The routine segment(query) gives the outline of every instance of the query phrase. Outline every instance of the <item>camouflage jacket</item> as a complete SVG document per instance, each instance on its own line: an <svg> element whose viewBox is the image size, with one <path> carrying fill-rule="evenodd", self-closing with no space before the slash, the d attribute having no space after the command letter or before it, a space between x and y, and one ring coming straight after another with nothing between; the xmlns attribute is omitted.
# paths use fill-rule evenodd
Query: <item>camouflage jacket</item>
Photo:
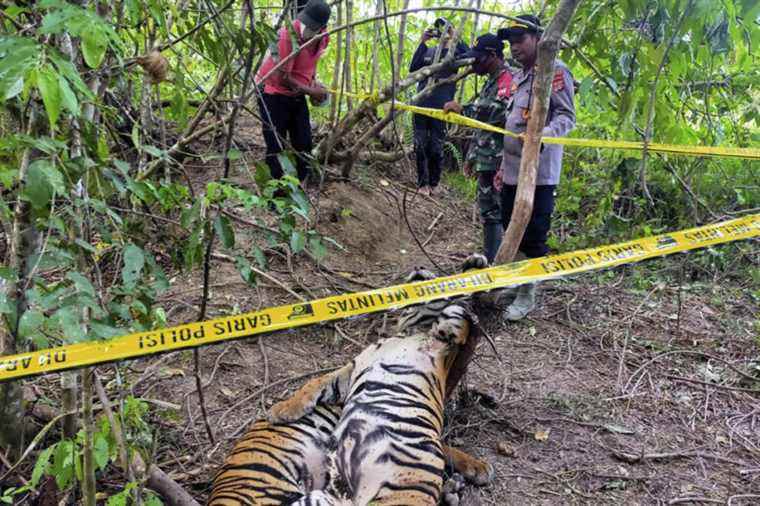
<svg viewBox="0 0 760 506"><path fill-rule="evenodd" d="M497 76L490 76L484 85L476 99L463 107L463 115L499 127L504 127L505 115L511 92L511 86L513 71L505 66ZM498 133L475 129L466 158L475 171L494 171L499 168L502 157L504 136Z"/></svg>

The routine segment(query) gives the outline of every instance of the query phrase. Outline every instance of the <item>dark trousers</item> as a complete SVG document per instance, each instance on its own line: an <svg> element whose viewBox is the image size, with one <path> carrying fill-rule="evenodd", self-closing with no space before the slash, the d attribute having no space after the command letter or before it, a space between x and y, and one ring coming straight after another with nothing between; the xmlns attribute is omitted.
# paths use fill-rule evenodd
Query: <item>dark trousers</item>
<svg viewBox="0 0 760 506"><path fill-rule="evenodd" d="M535 258L544 256L548 253L547 238L551 223L551 217L554 207L554 199L555 185L538 185L535 192L533 212L519 248L528 258ZM504 185L501 192L502 214L503 229L506 230L510 221L514 205L517 187L512 185Z"/></svg>
<svg viewBox="0 0 760 506"><path fill-rule="evenodd" d="M418 187L428 186L436 187L440 181L443 156L443 145L445 137L445 126L444 122L426 116L415 114L413 118L414 132L414 144L417 168L417 181Z"/></svg>
<svg viewBox="0 0 760 506"><path fill-rule="evenodd" d="M259 100L259 107L262 120L262 127L266 148L266 160L273 178L281 178L284 173L277 155L285 149L288 137L297 159L296 168L299 180L304 181L309 174L310 168L309 158L312 150L312 135L308 105L304 96L290 96L261 93Z"/></svg>

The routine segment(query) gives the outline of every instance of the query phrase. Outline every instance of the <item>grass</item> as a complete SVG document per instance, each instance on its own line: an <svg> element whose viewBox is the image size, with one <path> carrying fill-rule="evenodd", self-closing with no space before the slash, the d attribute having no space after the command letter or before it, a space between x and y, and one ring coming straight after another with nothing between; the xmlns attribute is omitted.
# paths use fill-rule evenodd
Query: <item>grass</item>
<svg viewBox="0 0 760 506"><path fill-rule="evenodd" d="M446 171L443 175L443 180L445 184L459 193L463 197L468 200L473 201L477 198L477 179L465 177L460 171Z"/></svg>

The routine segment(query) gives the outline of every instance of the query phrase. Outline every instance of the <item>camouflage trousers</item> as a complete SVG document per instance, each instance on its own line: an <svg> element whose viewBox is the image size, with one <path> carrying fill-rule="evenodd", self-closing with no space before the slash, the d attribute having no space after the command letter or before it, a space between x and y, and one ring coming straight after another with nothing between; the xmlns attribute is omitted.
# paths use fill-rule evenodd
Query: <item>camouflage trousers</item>
<svg viewBox="0 0 760 506"><path fill-rule="evenodd" d="M493 179L496 171L478 171L477 198L481 220L484 225L491 223L496 223L501 224L502 220L500 203L501 197L499 193L493 188Z"/></svg>

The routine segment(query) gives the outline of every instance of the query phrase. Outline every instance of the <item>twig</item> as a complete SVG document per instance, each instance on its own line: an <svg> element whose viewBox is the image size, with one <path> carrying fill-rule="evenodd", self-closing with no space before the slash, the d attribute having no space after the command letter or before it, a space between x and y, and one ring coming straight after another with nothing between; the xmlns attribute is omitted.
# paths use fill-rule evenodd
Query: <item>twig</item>
<svg viewBox="0 0 760 506"><path fill-rule="evenodd" d="M760 389L751 389L747 388L735 387L702 381L700 380L692 379L674 375L665 375L667 378L690 383L713 387L719 389L731 391L744 392L749 393L760 394Z"/></svg>
<svg viewBox="0 0 760 506"><path fill-rule="evenodd" d="M251 266L251 270L257 274L265 278L274 283L300 301L305 303L306 299L304 297L295 292L285 284L264 271ZM234 263L234 259L227 255L222 254L218 253L213 253L213 258L221 260Z"/></svg>
<svg viewBox="0 0 760 506"><path fill-rule="evenodd" d="M258 340L258 345L263 358L264 368L264 375L263 384L265 388L268 385L270 380L269 375L269 367L268 358L263 344L263 340L260 336Z"/></svg>
<svg viewBox="0 0 760 506"><path fill-rule="evenodd" d="M697 458L709 459L721 462L733 464L739 466L746 466L746 463L720 456L697 451L658 453L650 453L632 454L611 448L607 448L612 452L615 457L628 463L634 464L646 460L663 460L670 459Z"/></svg>
<svg viewBox="0 0 760 506"><path fill-rule="evenodd" d="M737 499L745 499L753 498L751 499L760 498L760 495L756 494L740 494L736 495L730 496L727 502L727 506L731 506L734 500Z"/></svg>
<svg viewBox="0 0 760 506"><path fill-rule="evenodd" d="M685 497L675 498L668 501L667 505L672 505L684 503L698 503L704 502L724 504L724 500L713 499L701 496L687 496Z"/></svg>
<svg viewBox="0 0 760 506"><path fill-rule="evenodd" d="M444 269L430 256L430 255L425 248L426 247L422 244L414 231L408 218L407 205L407 197L409 193L408 190L404 192L402 200L402 216L412 237L417 245L430 262L435 266L438 271L448 275L451 273Z"/></svg>
<svg viewBox="0 0 760 506"><path fill-rule="evenodd" d="M121 427L117 422L101 380L99 376L95 372L94 384L96 392L105 412L111 428L111 430L117 445L122 470L126 473L130 482L135 482L134 472L128 458L128 453Z"/></svg>
<svg viewBox="0 0 760 506"><path fill-rule="evenodd" d="M623 392L628 391L628 387L633 379L637 375L644 369L659 359L669 355L680 354L700 355L711 359L722 362L735 372L750 380L755 381L758 379L742 371L735 367L725 360L721 358L703 352L691 350L673 350L658 354L648 361L640 366L630 377L623 390Z"/></svg>
<svg viewBox="0 0 760 506"><path fill-rule="evenodd" d="M6 468L10 469L12 468L12 464L8 461L5 455L1 452L0 453L0 461ZM23 485L28 485L29 482L22 476L20 475L18 476Z"/></svg>

